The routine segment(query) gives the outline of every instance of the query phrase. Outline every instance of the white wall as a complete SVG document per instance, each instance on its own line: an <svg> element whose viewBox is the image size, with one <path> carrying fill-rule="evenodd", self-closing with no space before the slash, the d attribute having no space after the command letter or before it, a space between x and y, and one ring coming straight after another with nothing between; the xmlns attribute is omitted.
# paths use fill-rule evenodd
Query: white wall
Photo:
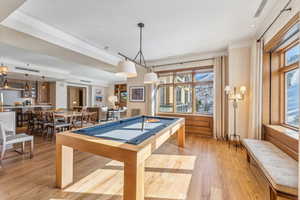
<svg viewBox="0 0 300 200"><path fill-rule="evenodd" d="M67 86L65 82L61 81L56 81L55 88L55 104L56 108L65 108L66 110L67 106Z"/></svg>
<svg viewBox="0 0 300 200"><path fill-rule="evenodd" d="M141 111L140 115L141 114L148 114L150 101L151 101L150 95L151 93L150 88L149 86L144 84L144 74L147 72L145 68L141 67L136 67L138 75L136 78L129 78L127 81L127 88L128 96L127 107L128 109L127 114L128 118L131 114L131 110L134 109L140 109ZM131 102L129 97L130 93L130 87L132 86L145 86L145 101L143 102Z"/></svg>
<svg viewBox="0 0 300 200"><path fill-rule="evenodd" d="M250 86L250 72L251 50L251 46L233 47L229 47L228 52L229 60L228 75L229 73L228 81L229 85L238 87L245 86L249 90ZM238 106L237 115L237 134L241 135L241 137L247 137L248 133L249 119L249 91L248 91L243 102L239 102ZM228 108L229 114L229 134L233 134L234 126L234 119L232 102L229 102L229 110Z"/></svg>
<svg viewBox="0 0 300 200"><path fill-rule="evenodd" d="M91 100L90 98L91 102L90 105L93 106L99 106L106 105L107 103L107 97L108 99L107 95L108 91L107 93L107 87L97 86L92 86L90 87L90 91L91 97L90 95ZM102 94L98 96L102 96L103 98L103 99L102 103L97 102L95 101L95 97L99 95L96 95L96 90L101 90Z"/></svg>
<svg viewBox="0 0 300 200"><path fill-rule="evenodd" d="M109 92L107 91L109 91L107 87L99 86L91 86L78 84L65 82L63 81L56 81L55 88L56 89L55 96L55 103L57 108L67 108L67 87L69 86L82 87L86 88L86 93L87 91L86 98L87 96L86 103L87 101L87 106L94 106L96 105L95 98L96 94L95 96L96 89L101 89L103 93L102 95L103 97L103 103L101 104L97 104L97 106L102 105L106 105Z"/></svg>

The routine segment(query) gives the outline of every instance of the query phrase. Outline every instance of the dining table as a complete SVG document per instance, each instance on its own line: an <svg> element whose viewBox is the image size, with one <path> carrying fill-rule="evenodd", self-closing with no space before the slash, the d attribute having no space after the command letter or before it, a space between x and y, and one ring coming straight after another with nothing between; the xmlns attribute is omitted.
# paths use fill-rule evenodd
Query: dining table
<svg viewBox="0 0 300 200"><path fill-rule="evenodd" d="M55 112L54 112L56 117L59 117L67 119L73 117L78 117L82 116L83 113L82 112L72 111L57 111ZM85 113L88 114L90 113Z"/></svg>

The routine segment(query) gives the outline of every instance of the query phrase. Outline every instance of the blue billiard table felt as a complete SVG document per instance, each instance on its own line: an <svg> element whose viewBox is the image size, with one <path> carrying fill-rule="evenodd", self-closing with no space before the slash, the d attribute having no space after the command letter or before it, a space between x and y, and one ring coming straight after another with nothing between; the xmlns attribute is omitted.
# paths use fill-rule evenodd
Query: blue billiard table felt
<svg viewBox="0 0 300 200"><path fill-rule="evenodd" d="M91 127L87 128L80 129L72 132L74 133L86 135L90 136L118 141L135 145L139 144L148 138L154 135L163 129L175 122L178 118L152 117L146 116L137 116L139 117L134 117L121 120ZM159 119L159 122L146 122L147 119L154 119ZM144 117L144 129L142 132L142 123Z"/></svg>

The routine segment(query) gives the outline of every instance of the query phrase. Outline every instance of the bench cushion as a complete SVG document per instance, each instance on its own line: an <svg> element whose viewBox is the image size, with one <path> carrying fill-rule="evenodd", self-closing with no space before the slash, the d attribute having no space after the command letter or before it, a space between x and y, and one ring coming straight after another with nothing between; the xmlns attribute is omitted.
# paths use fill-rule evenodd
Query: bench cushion
<svg viewBox="0 0 300 200"><path fill-rule="evenodd" d="M243 139L243 143L248 152L262 170L273 187L276 190L290 194L297 195L298 193L298 162L293 159L292 158L270 142L266 141L250 139Z"/></svg>

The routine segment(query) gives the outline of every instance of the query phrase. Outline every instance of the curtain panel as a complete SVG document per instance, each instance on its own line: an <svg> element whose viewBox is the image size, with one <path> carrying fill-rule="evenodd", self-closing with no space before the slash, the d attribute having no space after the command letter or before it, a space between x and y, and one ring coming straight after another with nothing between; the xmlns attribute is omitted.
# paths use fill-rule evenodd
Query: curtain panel
<svg viewBox="0 0 300 200"><path fill-rule="evenodd" d="M262 39L259 43L255 41L252 47L251 69L250 70L250 83L249 98L250 104L249 111L249 123L248 138L258 139L261 140L262 138L262 98L263 100L262 94L263 84L262 86L263 80L262 81L263 75L263 56L264 42Z"/></svg>
<svg viewBox="0 0 300 200"><path fill-rule="evenodd" d="M213 121L214 125L213 126L213 130L214 138L222 140L226 140L228 137L228 101L226 97L224 89L228 83L228 57L226 56L223 56L215 58L214 65L214 108Z"/></svg>

